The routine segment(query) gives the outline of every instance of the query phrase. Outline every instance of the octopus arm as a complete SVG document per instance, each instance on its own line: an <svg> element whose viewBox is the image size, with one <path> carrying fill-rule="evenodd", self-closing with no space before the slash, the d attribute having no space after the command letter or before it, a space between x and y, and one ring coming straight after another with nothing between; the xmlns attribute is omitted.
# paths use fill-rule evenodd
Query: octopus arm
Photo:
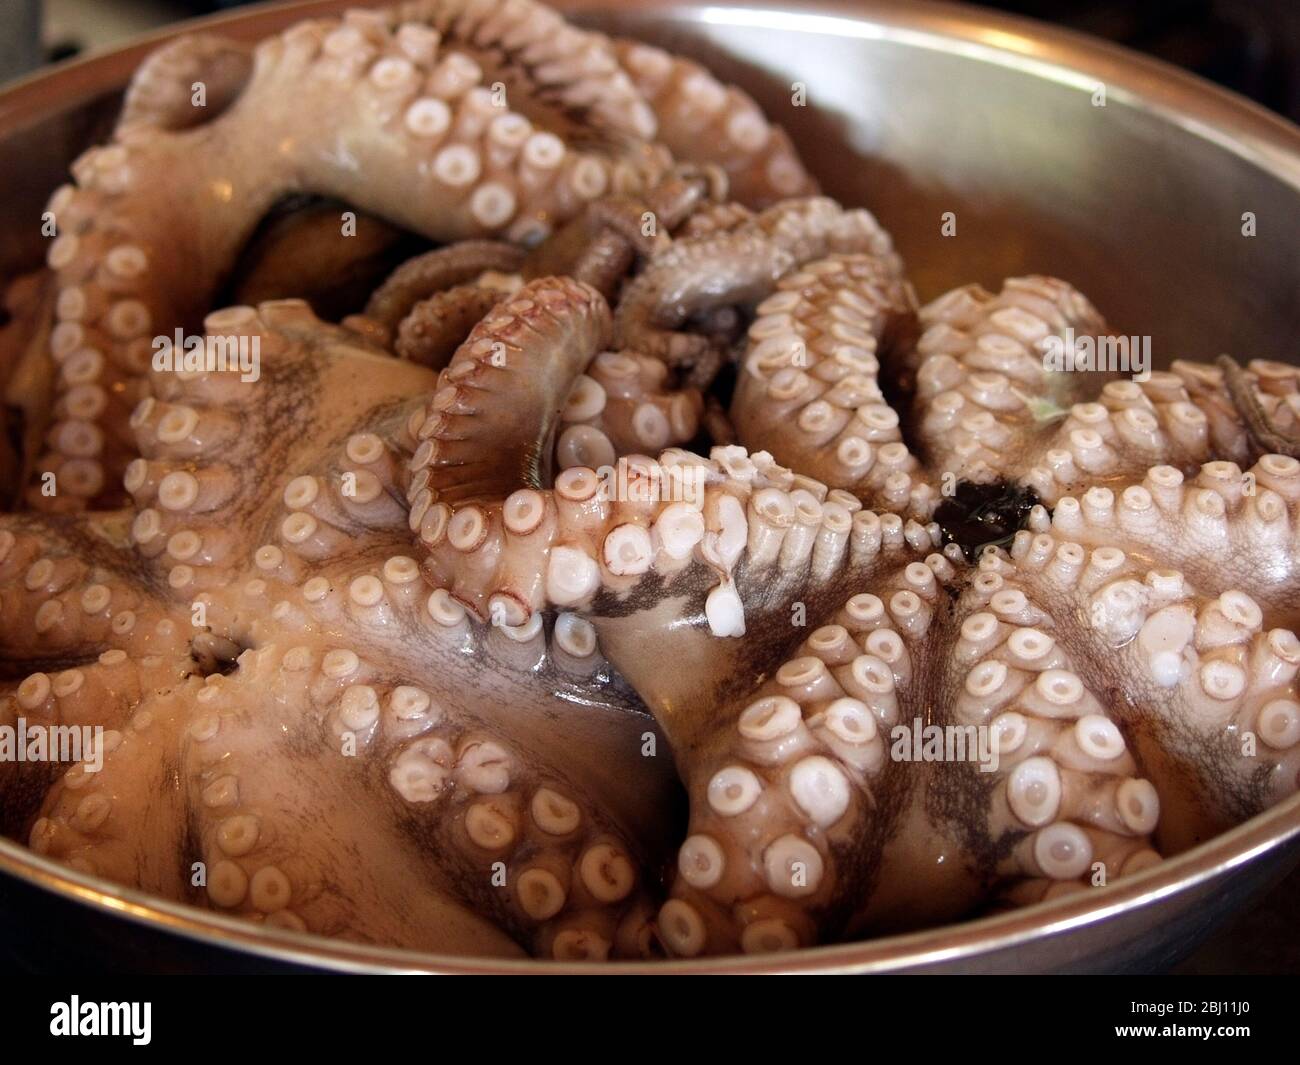
<svg viewBox="0 0 1300 1065"><path fill-rule="evenodd" d="M303 301L287 300L217 311L205 318L205 342L231 357L220 365L155 369L149 379L150 393L130 415L139 455L128 467L123 482L136 507L130 536L139 557L165 581L170 594L189 603L206 590L222 587L248 562L247 541L254 538L252 569L263 574L301 572L314 562L346 549L351 536L401 529L406 520L399 481L411 445L403 433L408 414L434 381L427 368L385 357L346 330L321 323Z"/></svg>
<svg viewBox="0 0 1300 1065"><path fill-rule="evenodd" d="M574 30L543 34L557 18L533 3L472 5L444 2L409 6L397 12L352 12L342 20L306 22L259 45L237 97L224 90L244 77L220 74L217 97L190 123L176 94L191 70L227 69L222 47L195 38L178 44L143 70L115 143L86 152L73 166L74 182L58 190L48 205L59 231L46 259L56 278L55 322L47 338L36 337L60 367L55 400L61 409L36 470L57 474L62 506L120 503L115 485L130 454L119 447L126 414L140 397L155 333L195 322L211 302L259 222L284 195L306 192L347 202L438 242L503 233L523 241L543 219L564 221L608 189L617 162L631 191L670 165L665 153L628 151L627 133L653 134L653 118L598 38ZM521 53L541 82L522 81L510 103L531 113L495 106L491 55ZM589 108L598 127L585 131L546 100ZM644 175L621 157L647 162ZM278 102L292 98L301 106L286 110ZM152 175L167 175L161 195Z"/></svg>
<svg viewBox="0 0 1300 1065"><path fill-rule="evenodd" d="M762 208L789 197L816 194L818 184L801 163L784 129L769 121L752 98L736 87L723 84L699 64L643 43L619 40L613 43L619 62L653 109L658 123L659 136L678 159L693 163L719 166L727 176L734 198L749 207Z"/></svg>
<svg viewBox="0 0 1300 1065"><path fill-rule="evenodd" d="M849 490L869 505L927 517L938 503L938 494L903 438L900 419L880 389L880 367L913 338L915 318L910 289L885 257L842 254L808 263L781 278L770 295L758 304L742 361L731 413L739 440L751 449L769 450L781 463L805 472L832 487Z"/></svg>
<svg viewBox="0 0 1300 1065"><path fill-rule="evenodd" d="M710 346L706 339L681 329L692 316L726 307L751 307L767 297L783 275L803 264L836 252L857 252L881 255L892 271L902 270L889 237L866 210L845 211L829 199L813 197L789 200L720 231L707 229L700 235L683 237L650 259L643 270L628 285L619 304L615 325L619 344L676 364L701 359Z"/></svg>
<svg viewBox="0 0 1300 1065"><path fill-rule="evenodd" d="M1291 613L1261 596L1262 602L1211 570L1150 563L1147 543L1098 542L1087 536L1076 539L1057 518L1073 509L1061 505L1049 526L1018 534L1006 565L1030 594L1062 604L1055 612L1063 639L1076 648L1080 673L1095 692L1104 693L1106 711L1125 731L1168 807L1157 832L1163 850L1178 851L1261 809L1297 788L1300 751L1300 709L1295 682L1300 653ZM1146 802L1138 799L1132 809L1146 809ZM1230 586L1217 595L1205 589Z"/></svg>

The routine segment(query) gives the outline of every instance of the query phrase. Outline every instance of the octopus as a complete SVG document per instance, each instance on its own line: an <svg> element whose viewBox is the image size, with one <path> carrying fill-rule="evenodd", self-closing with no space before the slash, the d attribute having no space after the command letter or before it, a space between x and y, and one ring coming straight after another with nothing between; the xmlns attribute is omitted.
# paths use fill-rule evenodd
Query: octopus
<svg viewBox="0 0 1300 1065"><path fill-rule="evenodd" d="M921 305L890 236L869 212L821 197L788 138L749 98L688 59L574 27L532 0L429 0L302 23L251 48L199 35L163 46L135 74L110 144L87 150L50 202L47 267L10 285L0 359L7 390L13 506L0 517L0 730L88 729L81 760L0 760L0 829L79 872L286 930L460 955L585 960L783 951L950 921L1114 884L1249 817L1298 789L1300 730L1294 602L1300 583L1300 369L1275 361L1182 362L1140 374L1049 365L1053 350L1106 350L1117 338L1085 295L1053 276L1010 277L995 293L972 283Z"/></svg>

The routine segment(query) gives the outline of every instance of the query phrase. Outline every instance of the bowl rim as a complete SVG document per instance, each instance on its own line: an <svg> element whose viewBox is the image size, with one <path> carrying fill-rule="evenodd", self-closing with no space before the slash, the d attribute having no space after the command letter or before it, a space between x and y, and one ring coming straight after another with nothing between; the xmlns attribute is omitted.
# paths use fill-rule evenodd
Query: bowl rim
<svg viewBox="0 0 1300 1065"><path fill-rule="evenodd" d="M283 962L357 972L515 973L520 974L883 972L993 954L1150 905L1229 872L1300 837L1300 794L1189 850L1109 885L1101 897L1084 891L1002 913L896 935L809 948L781 955L593 963L542 962L532 959L451 956L432 952L348 942L254 923L101 880L39 855L17 842L0 836L0 874L164 933ZM1104 82L1108 100L1156 115L1231 152L1300 192L1300 127L1235 94L1167 64L1078 33L975 7L890 0L818 0L795 13L767 0L737 6L693 5L661 0L547 0L566 14L621 12L687 22L846 34L963 56L1090 91ZM160 44L190 32L223 32L245 41L255 40L294 22L359 6L357 0L295 0L289 3L259 3L238 10L181 22L123 45L70 60L0 87L0 139L76 105L123 88L143 57Z"/></svg>
<svg viewBox="0 0 1300 1065"><path fill-rule="evenodd" d="M543 961L529 958L469 957L346 941L258 924L105 881L42 856L7 838L0 839L0 875L6 874L80 904L165 932L228 950L249 952L276 961L351 972L470 974L617 974L872 973L921 968L935 963L989 955L1154 904L1164 898L1191 889L1300 838L1300 796L1296 795L1204 843L1107 886L1100 900L1087 890L1001 913L890 936L812 947L780 955L731 955L714 958L616 961L585 963Z"/></svg>
<svg viewBox="0 0 1300 1065"><path fill-rule="evenodd" d="M1300 190L1300 126L1236 93L1171 64L1076 31L972 5L959 6L939 0L815 0L793 13L776 0L750 0L737 4L688 4L675 0L541 0L568 15L623 13L719 25L754 26L783 31L812 31L892 41L927 50L956 54L1090 91L1104 83L1108 99L1156 115L1204 139L1208 139ZM160 44L193 32L223 32L249 43L303 19L333 15L353 6L384 7L396 0L265 0L236 9L178 22L125 43L95 50L0 85L0 138L67 107L69 95L85 98L123 89L142 59ZM48 93L48 82L68 83L59 94Z"/></svg>

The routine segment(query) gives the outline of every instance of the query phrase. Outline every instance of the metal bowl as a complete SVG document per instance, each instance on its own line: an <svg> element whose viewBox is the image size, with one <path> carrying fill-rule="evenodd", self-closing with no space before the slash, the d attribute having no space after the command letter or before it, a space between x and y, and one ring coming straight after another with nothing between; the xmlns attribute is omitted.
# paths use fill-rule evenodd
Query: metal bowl
<svg viewBox="0 0 1300 1065"><path fill-rule="evenodd" d="M1172 68L1084 37L973 9L928 4L818 0L798 8L675 5L664 0L559 0L581 22L690 53L751 92L789 131L830 195L869 206L894 233L923 300L971 279L995 286L1007 275L1038 271L1065 277L1090 295L1121 333L1150 334L1157 365L1178 357L1209 358L1221 351L1290 360L1300 319L1300 130L1257 107ZM1133 971L1167 966L1300 861L1300 795L1229 832L1109 888L952 926L766 958L617 966L658 971ZM0 936L34 968L182 971L304 967L373 971L573 971L591 966L480 961L340 942L266 928L148 896L74 872L0 839ZM75 154L107 133L122 87L145 54L177 29L127 48L74 63L0 91L0 278L40 262L39 212ZM340 11L345 0L313 0L260 8L186 25L253 41L304 17ZM944 212L955 214L956 236L940 234ZM797 82L803 84L808 106L791 107ZM1242 235L1247 211L1258 235Z"/></svg>

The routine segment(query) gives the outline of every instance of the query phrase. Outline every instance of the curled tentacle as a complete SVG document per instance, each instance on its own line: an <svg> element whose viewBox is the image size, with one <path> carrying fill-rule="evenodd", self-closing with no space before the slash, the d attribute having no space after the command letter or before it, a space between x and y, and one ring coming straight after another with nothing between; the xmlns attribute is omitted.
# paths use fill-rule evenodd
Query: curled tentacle
<svg viewBox="0 0 1300 1065"><path fill-rule="evenodd" d="M1113 379L1114 374L1050 370L1045 361L1050 345L1064 346L1069 333L1095 340L1106 332L1101 316L1079 292L1056 279L1034 277L1008 280L997 297L974 285L951 291L920 310L923 333L906 365L914 374L920 433L932 465L964 481L989 482L1055 430L1065 406L1089 394L1092 378Z"/></svg>
<svg viewBox="0 0 1300 1065"><path fill-rule="evenodd" d="M612 466L618 457L634 453L653 452L669 446L688 443L697 435L704 403L699 392L693 388L673 389L668 384L669 371L661 361L635 353L602 352L574 382L564 406L556 442L556 464L559 470L581 465L596 468Z"/></svg>
<svg viewBox="0 0 1300 1065"><path fill-rule="evenodd" d="M170 42L151 54L137 70L126 93L117 127L118 137L145 136L149 129L179 132L211 120L212 116L227 110L246 86L253 70L253 58L250 48L239 43L207 35L187 35Z"/></svg>
<svg viewBox="0 0 1300 1065"><path fill-rule="evenodd" d="M480 495L489 497L517 484L541 485L549 482L555 429L573 381L609 339L610 314L603 298L588 286L565 278L546 278L525 285L481 320L439 376L439 385L419 422L411 422L419 446L411 461L412 478L409 488L412 529L422 531L448 501Z"/></svg>
<svg viewBox="0 0 1300 1065"><path fill-rule="evenodd" d="M510 274L518 271L525 255L521 249L506 243L490 241L463 241L409 260L396 270L372 295L365 309L365 315L393 332L419 303L441 292L474 282L482 273L491 272Z"/></svg>
<svg viewBox="0 0 1300 1065"><path fill-rule="evenodd" d="M815 194L817 183L800 162L785 131L768 120L752 99L739 89L722 84L697 63L638 42L619 41L614 44L620 62L653 109L658 120L660 137L679 159L702 165L716 165L726 174L734 198L751 207L762 208L784 198Z"/></svg>
<svg viewBox="0 0 1300 1065"><path fill-rule="evenodd" d="M903 357L908 373L915 374L918 433L929 463L958 480L988 483L1007 478L1025 482L1049 505L1066 492L1140 472L1147 465L1168 462L1188 468L1218 455L1239 463L1251 456L1251 443L1219 369L1176 360L1169 371L1152 371L1140 338L1113 337L1092 305L1068 284L1049 277L1009 279L996 297L975 286L954 290L921 310L924 331L912 355Z"/></svg>
<svg viewBox="0 0 1300 1065"><path fill-rule="evenodd" d="M988 483L1007 479L1025 483L1049 506L1068 493L1123 482L1155 464L1170 464L1188 472L1215 457L1243 465L1278 443L1287 454L1287 435L1277 428L1300 421L1294 399L1295 369L1257 359L1247 370L1175 360L1168 371L1152 371L1145 361L1149 353L1132 349L1141 338L1112 337L1087 299L1062 281L1038 277L1009 280L996 298L976 286L955 290L921 310L922 335L913 354L903 359L915 376L918 435L928 462L958 480Z"/></svg>
<svg viewBox="0 0 1300 1065"><path fill-rule="evenodd" d="M837 252L861 252L879 255L900 269L888 236L865 210L845 211L829 199L817 198L784 202L731 229L677 241L650 262L628 287L617 309L616 332L620 345L662 358L672 365L689 364L705 357L710 341L682 330L692 316L725 307L754 305L768 296L780 278L798 265Z"/></svg>
<svg viewBox="0 0 1300 1065"><path fill-rule="evenodd" d="M624 197L609 197L590 204L584 213L530 253L522 268L525 278L564 274L589 284L611 301L637 256L648 257L663 251L669 242L669 236L709 199L720 200L725 196L725 180L710 172L680 166L641 200Z"/></svg>
<svg viewBox="0 0 1300 1065"><path fill-rule="evenodd" d="M907 341L914 322L910 292L886 259L861 255L841 255L811 263L781 279L774 293L758 306L731 409L740 441L752 449L768 449L781 462L892 510L928 516L937 501L937 492L926 483L916 459L901 440L900 419L882 394L877 376L890 351Z"/></svg>
<svg viewBox="0 0 1300 1065"><path fill-rule="evenodd" d="M394 346L395 353L400 357L437 370L447 365L456 351L467 339L471 331L496 305L510 295L505 288L494 288L481 284L462 284L432 295L416 304L401 321Z"/></svg>

